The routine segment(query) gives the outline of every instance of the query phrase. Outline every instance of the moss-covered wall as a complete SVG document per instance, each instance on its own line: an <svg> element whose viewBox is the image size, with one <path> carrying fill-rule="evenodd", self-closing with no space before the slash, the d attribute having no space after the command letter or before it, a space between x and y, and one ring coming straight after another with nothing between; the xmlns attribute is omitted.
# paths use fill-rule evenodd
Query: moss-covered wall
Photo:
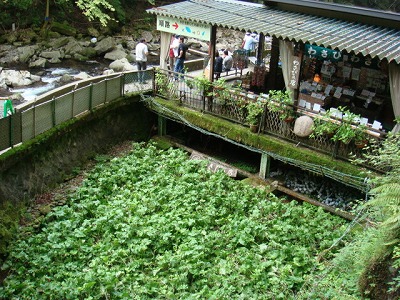
<svg viewBox="0 0 400 300"><path fill-rule="evenodd" d="M155 101L161 105L173 111L177 112L192 124L202 128L210 132L216 133L230 140L270 153L292 160L296 160L301 168L301 163L314 165L317 172L323 173L321 167L328 171L335 174L343 182L350 181L353 176L358 177L363 177L366 171L364 168L352 164L312 150L277 138L270 135L252 133L247 127L207 114L196 111L177 105L177 101L170 101L160 98L155 98ZM159 107L155 105L151 108L157 112ZM166 113L161 108L160 113ZM359 183L363 184L362 179Z"/></svg>
<svg viewBox="0 0 400 300"><path fill-rule="evenodd" d="M148 140L150 129L154 123L155 117L139 102L140 96L132 96L127 98L122 98L84 116L57 127L39 136L35 139L16 148L0 156L0 203L12 203L16 204L30 198L37 193L46 191L62 181L90 158L105 151L115 144L128 139L139 141Z"/></svg>

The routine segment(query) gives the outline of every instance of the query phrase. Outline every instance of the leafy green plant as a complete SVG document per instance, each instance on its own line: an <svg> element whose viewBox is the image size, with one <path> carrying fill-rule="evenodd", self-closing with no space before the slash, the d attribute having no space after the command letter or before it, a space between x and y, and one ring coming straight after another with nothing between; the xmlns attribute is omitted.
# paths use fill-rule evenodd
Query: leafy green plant
<svg viewBox="0 0 400 300"><path fill-rule="evenodd" d="M291 91L271 90L269 92L269 100L267 103L268 110L272 112L278 112L279 114L279 119L284 120L295 117L295 113L293 108L293 104L294 102L291 96Z"/></svg>
<svg viewBox="0 0 400 300"><path fill-rule="evenodd" d="M235 299L239 298L280 299L290 299L303 285L306 275L316 268L316 254L329 248L345 230L345 221L326 213L322 210L306 203L299 205L295 202L285 203L273 195L260 188L253 188L230 178L221 170L213 173L206 168L207 161L189 160L185 151L173 149L159 150L154 145L134 144L132 152L123 157L117 157L97 165L89 174L81 186L71 195L67 205L54 208L37 228L33 228L12 245L9 257L2 268L11 271L0 289L0 298L36 299L40 298L71 299L189 299Z"/></svg>
<svg viewBox="0 0 400 300"><path fill-rule="evenodd" d="M311 138L315 138L319 136L327 136L330 138L332 138L334 134L335 134L339 127L339 123L331 119L332 112L328 111L324 114L321 114L314 118L314 124L313 122L312 132L310 136Z"/></svg>
<svg viewBox="0 0 400 300"><path fill-rule="evenodd" d="M265 107L265 102L266 101L261 98L259 98L254 101L249 101L246 106L247 110L247 112L246 121L251 125L258 125L260 121L260 119L264 111Z"/></svg>
<svg viewBox="0 0 400 300"><path fill-rule="evenodd" d="M197 90L200 95L209 96L210 92L211 94L212 83L210 80L203 75L202 76L198 76L193 79L193 83Z"/></svg>

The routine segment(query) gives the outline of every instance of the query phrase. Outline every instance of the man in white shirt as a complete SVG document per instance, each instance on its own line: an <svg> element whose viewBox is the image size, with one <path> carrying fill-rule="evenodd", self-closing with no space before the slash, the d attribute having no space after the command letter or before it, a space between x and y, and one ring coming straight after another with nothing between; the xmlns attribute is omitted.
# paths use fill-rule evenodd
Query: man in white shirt
<svg viewBox="0 0 400 300"><path fill-rule="evenodd" d="M169 61L170 69L170 70L174 70L175 65L175 61L178 56L179 38L181 37L178 35L173 35L173 39L170 45Z"/></svg>
<svg viewBox="0 0 400 300"><path fill-rule="evenodd" d="M141 38L139 42L136 46L135 53L136 57L137 67L139 72L138 74L138 78L140 83L145 83L144 78L144 72L141 72L147 69L147 62L148 48L146 44L145 38Z"/></svg>

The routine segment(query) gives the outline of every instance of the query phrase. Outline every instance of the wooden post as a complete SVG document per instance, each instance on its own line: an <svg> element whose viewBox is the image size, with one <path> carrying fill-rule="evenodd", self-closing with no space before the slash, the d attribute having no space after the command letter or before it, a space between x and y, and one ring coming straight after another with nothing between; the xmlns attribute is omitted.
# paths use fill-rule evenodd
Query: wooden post
<svg viewBox="0 0 400 300"><path fill-rule="evenodd" d="M159 136L163 136L166 135L166 121L167 119L159 115L158 116L158 134Z"/></svg>
<svg viewBox="0 0 400 300"><path fill-rule="evenodd" d="M210 66L209 79L212 83L214 76L214 67L213 69L215 59L215 55L216 47L215 48L216 40L216 25L212 26L211 30L210 45L209 44L210 50Z"/></svg>
<svg viewBox="0 0 400 300"><path fill-rule="evenodd" d="M267 90L276 89L276 76L278 68L279 56L279 41L276 37L272 37L271 50L271 56L269 69L269 73L267 85Z"/></svg>
<svg viewBox="0 0 400 300"><path fill-rule="evenodd" d="M265 37L263 33L260 33L259 36L259 40L257 54L257 60L256 64L259 66L262 64L263 60L264 45Z"/></svg>
<svg viewBox="0 0 400 300"><path fill-rule="evenodd" d="M266 179L268 176L269 178L270 170L270 156L267 154L266 153L262 153L261 157L260 168L259 177L263 179Z"/></svg>

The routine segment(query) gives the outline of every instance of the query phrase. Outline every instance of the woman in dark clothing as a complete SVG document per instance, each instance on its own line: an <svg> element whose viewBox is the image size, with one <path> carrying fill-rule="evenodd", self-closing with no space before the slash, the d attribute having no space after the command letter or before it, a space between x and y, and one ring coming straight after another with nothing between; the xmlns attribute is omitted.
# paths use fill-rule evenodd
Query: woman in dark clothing
<svg viewBox="0 0 400 300"><path fill-rule="evenodd" d="M215 79L219 79L222 71L223 63L223 58L219 56L219 52L217 51L216 50L214 64L214 69Z"/></svg>

